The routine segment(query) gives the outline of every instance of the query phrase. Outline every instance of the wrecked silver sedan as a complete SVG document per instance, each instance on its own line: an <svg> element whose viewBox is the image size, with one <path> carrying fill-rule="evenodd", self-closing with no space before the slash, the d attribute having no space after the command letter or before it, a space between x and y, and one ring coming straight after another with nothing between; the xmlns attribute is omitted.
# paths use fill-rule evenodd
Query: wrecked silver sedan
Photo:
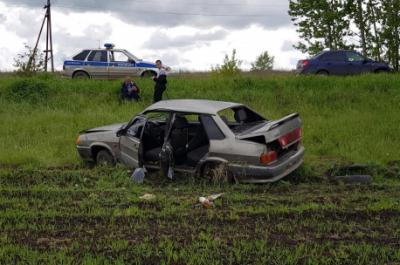
<svg viewBox="0 0 400 265"><path fill-rule="evenodd" d="M301 121L299 115L295 113L278 120L268 120L242 104L226 102L203 100L166 100L153 104L141 113L135 116L126 124L119 124L86 130L81 133L77 140L77 149L82 159L100 164L113 164L120 162L130 168L142 168L160 170L164 175L172 177L171 172L182 172L204 176L216 176L210 173L222 168L227 175L234 181L244 183L257 183L274 182L284 177L296 169L303 163L304 149L301 142L302 136Z"/></svg>

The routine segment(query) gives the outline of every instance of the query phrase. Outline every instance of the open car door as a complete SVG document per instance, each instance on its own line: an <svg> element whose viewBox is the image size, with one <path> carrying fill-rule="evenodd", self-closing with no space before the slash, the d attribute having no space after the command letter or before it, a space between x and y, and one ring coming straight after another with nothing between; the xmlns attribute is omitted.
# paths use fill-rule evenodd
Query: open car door
<svg viewBox="0 0 400 265"><path fill-rule="evenodd" d="M175 119L176 114L172 114L172 117L170 117L170 121L167 128L165 135L164 141L160 154L160 170L163 176L168 178L173 179L174 173L174 155L173 148L170 141L170 137L173 126Z"/></svg>
<svg viewBox="0 0 400 265"><path fill-rule="evenodd" d="M137 168L142 166L142 157L141 153L143 148L141 140L146 123L147 119L142 116L137 116L126 126L117 132L117 136L120 138L119 143L121 158L122 162L130 168Z"/></svg>

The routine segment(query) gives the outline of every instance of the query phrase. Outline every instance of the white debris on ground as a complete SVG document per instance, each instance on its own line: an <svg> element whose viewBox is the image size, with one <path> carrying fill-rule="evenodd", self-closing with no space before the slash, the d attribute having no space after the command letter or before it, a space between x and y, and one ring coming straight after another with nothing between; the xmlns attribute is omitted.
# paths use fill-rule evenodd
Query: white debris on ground
<svg viewBox="0 0 400 265"><path fill-rule="evenodd" d="M220 194L213 194L206 197L199 197L198 202L205 208L210 208L214 207L214 203L213 201L219 198L224 194L222 193L218 193Z"/></svg>
<svg viewBox="0 0 400 265"><path fill-rule="evenodd" d="M138 198L141 198L139 199L148 200L152 200L156 198L156 196L154 194L146 193Z"/></svg>

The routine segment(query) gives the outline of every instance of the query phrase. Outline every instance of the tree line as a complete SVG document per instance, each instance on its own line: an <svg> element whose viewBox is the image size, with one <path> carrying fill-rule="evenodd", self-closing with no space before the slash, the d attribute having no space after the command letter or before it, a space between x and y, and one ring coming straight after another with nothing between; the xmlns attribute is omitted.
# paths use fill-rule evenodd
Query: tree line
<svg viewBox="0 0 400 265"><path fill-rule="evenodd" d="M400 65L400 0L289 0L289 14L302 40L293 47L308 54L313 55L325 49L335 50L342 49L357 49L361 51L363 55L374 59L380 61L384 60L390 63L397 72Z"/></svg>

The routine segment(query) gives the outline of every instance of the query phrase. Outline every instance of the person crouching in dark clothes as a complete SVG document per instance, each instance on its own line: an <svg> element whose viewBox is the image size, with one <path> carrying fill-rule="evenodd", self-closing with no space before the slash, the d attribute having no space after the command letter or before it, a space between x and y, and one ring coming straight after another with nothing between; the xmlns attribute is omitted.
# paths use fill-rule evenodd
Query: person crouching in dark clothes
<svg viewBox="0 0 400 265"><path fill-rule="evenodd" d="M126 78L122 85L121 90L121 98L122 100L126 100L133 101L131 100L138 101L140 98L140 94L139 96L140 91L139 87L134 83L130 77L126 77Z"/></svg>
<svg viewBox="0 0 400 265"><path fill-rule="evenodd" d="M153 101L154 103L159 101L162 100L162 96L164 91L166 90L167 79L167 75L166 70L163 66L161 60L157 60L156 62L156 66L158 69L159 70L157 76L153 76L152 78L155 82L154 92Z"/></svg>

